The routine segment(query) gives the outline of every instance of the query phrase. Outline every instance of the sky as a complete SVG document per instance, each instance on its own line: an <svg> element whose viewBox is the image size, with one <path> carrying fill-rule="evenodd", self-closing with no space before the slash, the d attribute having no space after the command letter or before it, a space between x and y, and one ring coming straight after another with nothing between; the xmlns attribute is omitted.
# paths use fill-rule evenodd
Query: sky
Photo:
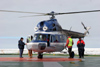
<svg viewBox="0 0 100 67"><path fill-rule="evenodd" d="M57 12L66 12L79 11L96 10L100 10L100 1L98 0L0 0L0 10L9 10L18 11L35 12L44 13L48 13L52 11ZM50 17L48 16L39 16L29 17L19 18L22 16L29 16L34 14L17 13L4 12L0 12L0 49L17 49L17 43L20 37L24 37L25 39L29 34L34 35L34 27L41 21L45 20L49 20ZM82 25L81 24L82 21L86 26L90 26L92 28L89 31L90 34L85 37L84 40L86 44L85 48L100 48L100 30L99 32L100 26L100 12L96 12L94 13L90 13L78 14L64 15L56 16L56 18L61 26L62 26L62 28L67 29L69 30L71 26L72 28L71 30L80 32L84 33L85 31ZM78 39L74 39L74 48L76 48L76 44ZM24 41L25 43L25 40Z"/></svg>

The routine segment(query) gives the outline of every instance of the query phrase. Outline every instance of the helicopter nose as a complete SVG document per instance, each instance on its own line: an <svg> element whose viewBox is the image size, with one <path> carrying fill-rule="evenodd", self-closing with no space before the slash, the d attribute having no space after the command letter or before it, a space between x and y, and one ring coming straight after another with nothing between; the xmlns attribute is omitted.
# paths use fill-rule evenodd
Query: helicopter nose
<svg viewBox="0 0 100 67"><path fill-rule="evenodd" d="M38 47L40 50L44 50L46 48L46 44L44 43L39 43Z"/></svg>

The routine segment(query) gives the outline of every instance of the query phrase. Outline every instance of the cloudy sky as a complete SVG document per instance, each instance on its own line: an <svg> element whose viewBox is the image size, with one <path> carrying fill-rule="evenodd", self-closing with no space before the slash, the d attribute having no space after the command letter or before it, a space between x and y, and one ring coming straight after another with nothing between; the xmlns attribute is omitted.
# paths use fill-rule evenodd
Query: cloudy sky
<svg viewBox="0 0 100 67"><path fill-rule="evenodd" d="M9 10L18 11L35 12L44 13L48 13L52 11L59 12L81 11L88 10L95 10L99 9L100 11L100 1L98 0L0 0L0 10ZM39 22L44 20L48 20L49 18L49 16L39 16L31 17L19 18L22 16L29 16L34 14L17 13L1 12L0 13L0 49L3 48L8 48L6 49L13 48L17 48L17 42L18 38L16 37L22 37L20 36L26 37L30 34L34 35L34 28L37 24ZM81 24L82 21L86 26L91 26L90 33L87 37L84 38L84 39L86 43L86 48L100 48L100 33L99 28L100 30L100 12L95 12L97 13L88 13L80 14L64 15L56 16L56 18L61 26L65 29L70 29L71 26L72 28L72 30L84 33L85 30ZM73 41L75 42L74 47L76 47L76 45L77 39ZM15 37L17 38L12 38ZM5 46L8 45L10 46Z"/></svg>

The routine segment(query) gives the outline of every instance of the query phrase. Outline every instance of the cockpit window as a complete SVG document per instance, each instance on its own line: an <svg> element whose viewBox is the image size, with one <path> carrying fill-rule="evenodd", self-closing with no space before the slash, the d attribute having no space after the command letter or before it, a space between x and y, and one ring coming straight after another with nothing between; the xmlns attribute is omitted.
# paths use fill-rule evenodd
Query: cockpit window
<svg viewBox="0 0 100 67"><path fill-rule="evenodd" d="M47 35L45 34L35 34L33 40L35 42L46 42L47 40Z"/></svg>

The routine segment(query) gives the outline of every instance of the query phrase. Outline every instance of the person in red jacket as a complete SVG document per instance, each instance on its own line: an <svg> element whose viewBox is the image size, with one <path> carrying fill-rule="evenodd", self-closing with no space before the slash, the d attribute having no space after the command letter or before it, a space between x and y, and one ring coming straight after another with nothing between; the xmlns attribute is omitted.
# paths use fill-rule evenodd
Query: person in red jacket
<svg viewBox="0 0 100 67"><path fill-rule="evenodd" d="M77 42L78 51L79 55L79 58L84 58L84 51L85 43L80 37L79 40Z"/></svg>
<svg viewBox="0 0 100 67"><path fill-rule="evenodd" d="M69 56L69 58L73 58L71 57L72 47L74 43L71 37L69 36L67 39L65 48L67 45Z"/></svg>

